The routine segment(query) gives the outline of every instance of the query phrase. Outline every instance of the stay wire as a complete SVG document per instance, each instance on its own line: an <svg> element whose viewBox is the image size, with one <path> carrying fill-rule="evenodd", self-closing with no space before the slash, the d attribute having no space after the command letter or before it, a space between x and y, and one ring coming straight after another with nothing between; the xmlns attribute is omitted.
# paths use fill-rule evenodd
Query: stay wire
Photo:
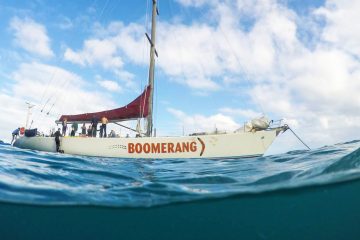
<svg viewBox="0 0 360 240"><path fill-rule="evenodd" d="M45 88L41 96L40 102L41 110L40 112L42 113L47 104L50 100L51 99L47 98L46 103L43 104L43 101L46 94L49 88L49 87L53 81L57 73L58 69L59 68L55 68L51 75L50 80L49 82L48 80ZM96 4L97 0L94 0L90 6L94 6ZM75 36L76 35L73 35L73 39Z"/></svg>
<svg viewBox="0 0 360 240"><path fill-rule="evenodd" d="M252 86L252 84L247 76L248 73L247 72L242 66L241 62L235 51L235 50L232 45L227 36L220 25L218 26L225 40L228 44L231 49L231 52L235 58L239 66L240 70L240 71L244 73L243 78L244 79L245 79L249 88L253 87ZM265 112L263 106L261 102L255 93L254 95L256 102L260 108L261 111L264 116L265 114Z"/></svg>
<svg viewBox="0 0 360 240"><path fill-rule="evenodd" d="M311 150L311 148L297 135L289 126L285 124L284 127L285 127L285 131L288 130L290 130L299 141L307 148L309 149L307 150Z"/></svg>
<svg viewBox="0 0 360 240"><path fill-rule="evenodd" d="M208 72L205 69L204 59L205 58L201 57L197 59L201 70L202 76L203 74L205 78ZM185 12L185 15L187 19L191 19L191 15L187 9L188 8L182 7L180 8L183 15ZM178 44L179 46L183 46L180 44L180 45ZM183 47L180 48L183 49ZM184 72L183 75L185 75ZM178 34L173 34L176 35Z"/></svg>
<svg viewBox="0 0 360 240"><path fill-rule="evenodd" d="M46 114L47 115L49 115L51 111L53 108L62 97L64 93L64 90L60 93L60 94L56 96L54 101L50 108ZM67 89L68 85L69 87L70 81L66 81L63 86L63 90L64 89Z"/></svg>
<svg viewBox="0 0 360 240"><path fill-rule="evenodd" d="M185 75L184 67L183 62L184 62L183 51L183 47L179 40L177 36L177 34L171 34L171 35L174 39L178 47L179 45L180 49L180 53L179 51L180 57L180 65L182 77L185 79L188 78ZM173 9L172 1L168 1L168 4L171 16L175 16Z"/></svg>
<svg viewBox="0 0 360 240"><path fill-rule="evenodd" d="M144 25L144 29L147 34L148 31L148 18L149 4L149 0L147 0L146 3L146 7ZM141 119L142 119L144 115L145 109L146 100L148 92L146 90L145 93L144 98L142 102L142 106L140 109L140 113ZM145 51L147 44L145 36L143 39L143 43L142 54L143 60L145 63L146 53L150 51ZM143 92L145 88L143 82L144 82L143 77L141 77L140 82L140 92ZM146 74L145 74L144 78L149 77L148 73ZM146 84L145 85L146 87Z"/></svg>
<svg viewBox="0 0 360 240"><path fill-rule="evenodd" d="M101 18L103 15L103 14L109 3L109 0L107 0L103 8L102 9L100 14L98 18L101 19Z"/></svg>
<svg viewBox="0 0 360 240"><path fill-rule="evenodd" d="M64 89L60 95L59 97L59 92L60 88L57 88L57 90L53 96L51 96L43 107L41 113L45 108L46 106L51 100L55 95L55 99L49 110L46 114L49 115L53 108L64 93ZM109 4L109 0L107 0L103 6L101 10L99 15L96 15L95 20L100 22L106 12L106 10ZM66 89L65 86L68 86L70 81L70 79L67 79L64 83L63 81L62 87ZM94 0L91 6L95 6L97 0Z"/></svg>

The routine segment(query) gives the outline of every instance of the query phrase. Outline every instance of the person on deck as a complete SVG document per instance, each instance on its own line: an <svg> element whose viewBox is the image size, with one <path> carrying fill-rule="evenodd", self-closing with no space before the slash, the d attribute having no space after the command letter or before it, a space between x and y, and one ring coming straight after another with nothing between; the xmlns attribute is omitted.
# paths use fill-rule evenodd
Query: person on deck
<svg viewBox="0 0 360 240"><path fill-rule="evenodd" d="M65 118L62 122L62 136L65 136L66 135L67 125L67 119Z"/></svg>
<svg viewBox="0 0 360 240"><path fill-rule="evenodd" d="M114 130L111 130L108 137L111 138L115 138L116 136L116 134Z"/></svg>
<svg viewBox="0 0 360 240"><path fill-rule="evenodd" d="M97 131L98 118L94 115L91 121L92 127L92 136L95 137L96 137Z"/></svg>
<svg viewBox="0 0 360 240"><path fill-rule="evenodd" d="M17 140L15 139L19 136L20 128L20 127L16 129L12 132L12 139L11 144L13 144L14 140Z"/></svg>
<svg viewBox="0 0 360 240"><path fill-rule="evenodd" d="M92 125L90 124L87 130L87 135L88 137L92 137Z"/></svg>
<svg viewBox="0 0 360 240"><path fill-rule="evenodd" d="M75 135L75 131L73 127L70 134L70 136L74 137Z"/></svg>
<svg viewBox="0 0 360 240"><path fill-rule="evenodd" d="M108 120L104 115L101 120L102 126L101 124L100 131L100 137L102 137L106 138L107 134L106 132L106 128L108 121Z"/></svg>
<svg viewBox="0 0 360 240"><path fill-rule="evenodd" d="M60 136L62 136L60 132L60 128L58 128L58 130L54 133L56 146L56 152L60 152Z"/></svg>
<svg viewBox="0 0 360 240"><path fill-rule="evenodd" d="M81 132L82 136L86 136L86 131L87 133L86 129L87 131L86 126L84 122L81 128L82 132L82 134Z"/></svg>
<svg viewBox="0 0 360 240"><path fill-rule="evenodd" d="M75 122L71 125L73 126L71 126L74 131L74 137L76 135L78 128L78 124L79 123Z"/></svg>

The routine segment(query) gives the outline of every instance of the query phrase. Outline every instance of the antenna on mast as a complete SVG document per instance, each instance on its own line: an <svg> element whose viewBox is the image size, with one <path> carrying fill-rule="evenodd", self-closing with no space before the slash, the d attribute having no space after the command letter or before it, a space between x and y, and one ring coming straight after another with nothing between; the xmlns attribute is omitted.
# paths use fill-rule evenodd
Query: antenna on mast
<svg viewBox="0 0 360 240"><path fill-rule="evenodd" d="M28 123L31 115L32 115L31 110L32 108L36 106L37 105L32 104L29 102L24 102L26 103L28 108L26 120L25 129L29 128L28 127Z"/></svg>

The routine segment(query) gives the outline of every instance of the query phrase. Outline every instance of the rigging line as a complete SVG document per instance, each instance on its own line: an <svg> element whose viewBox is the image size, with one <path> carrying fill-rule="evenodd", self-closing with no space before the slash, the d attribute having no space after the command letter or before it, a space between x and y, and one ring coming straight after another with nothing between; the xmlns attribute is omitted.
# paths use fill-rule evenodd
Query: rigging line
<svg viewBox="0 0 360 240"><path fill-rule="evenodd" d="M48 116L49 114L52 110L55 104L54 102L51 106L51 107L47 113Z"/></svg>
<svg viewBox="0 0 360 240"><path fill-rule="evenodd" d="M145 17L144 28L147 33L148 30L148 18L149 12L149 0L147 0L146 3L146 8ZM147 91L145 91L145 93L143 101L141 101L143 105L140 108L140 114L141 118L143 118L145 110L145 105L147 93ZM142 55L144 63L145 61L145 48L149 49L145 46L148 46L147 43L145 36L143 39L143 42ZM140 92L142 92L144 88L145 89L147 89L143 87L143 83L144 81L142 76L140 79ZM149 77L148 72L145 76L145 77ZM148 51L146 51L146 52L150 52ZM147 86L146 83L145 86Z"/></svg>
<svg viewBox="0 0 360 240"><path fill-rule="evenodd" d="M45 107L51 99L51 97L47 99L47 100L41 109L40 113L41 112L42 113Z"/></svg>
<svg viewBox="0 0 360 240"><path fill-rule="evenodd" d="M283 126L285 127L285 131L288 129L292 132L297 139L307 148L309 149L307 150L311 150L311 149L298 135L286 124Z"/></svg>
<svg viewBox="0 0 360 240"><path fill-rule="evenodd" d="M242 93L239 97L238 95L238 100L242 103L246 103L249 99L248 97L243 94ZM215 40L213 41L216 46L215 48L218 49L222 49L222 45L220 45L219 40ZM246 81L246 86L250 89L251 86L250 85L248 79L244 80ZM258 101L255 101L256 107L260 107L258 108L262 109L262 106L261 105L259 106ZM261 114L265 115L264 114L263 111ZM216 37L213 39L217 39ZM226 83L223 84L227 85ZM241 93L241 90L240 91Z"/></svg>
<svg viewBox="0 0 360 240"><path fill-rule="evenodd" d="M59 88L56 88L56 90L54 94L48 97L46 101L43 105L40 112L42 113L50 101L55 97L56 97L57 94L59 90ZM56 67L52 78L51 81L51 82L55 79L55 75L58 71L59 69L60 68ZM62 85L64 84L66 80L61 84Z"/></svg>
<svg viewBox="0 0 360 240"><path fill-rule="evenodd" d="M41 96L40 103L41 106L42 104L42 103L46 94L46 91L47 93L49 87L53 81L58 70L58 68L55 68L51 76L50 81L48 81L44 90ZM97 0L94 0L92 4L89 6L94 6L96 4ZM45 103L42 108L42 109L41 113L42 112L46 105ZM75 36L76 35L73 35L73 39Z"/></svg>
<svg viewBox="0 0 360 240"><path fill-rule="evenodd" d="M149 17L148 19L149 13L149 0L147 0L146 3L146 7L145 18L144 27L146 34L148 31L148 25ZM143 37L143 45L142 52L143 62L145 62L146 54L146 53L150 52L148 45L148 42L147 42L145 37ZM140 83L140 88L142 91L143 87L143 81L144 81L142 77L141 76ZM144 78L149 77L148 73L146 73L144 77Z"/></svg>
<svg viewBox="0 0 360 240"><path fill-rule="evenodd" d="M51 100L55 98L56 99L58 92L60 88L58 87L57 87L53 95L49 96L46 101L42 107L40 112L42 113L47 106L48 104L49 102L50 104ZM62 87L64 87L67 82L70 79L66 80L65 80L59 85ZM58 68L57 67L55 72L57 72Z"/></svg>
<svg viewBox="0 0 360 240"><path fill-rule="evenodd" d="M149 19L148 21L149 17L149 0L147 0L146 3L146 8L145 23L145 29L147 33L149 29Z"/></svg>
<svg viewBox="0 0 360 240"><path fill-rule="evenodd" d="M93 4L90 4L90 8L91 7L97 8L94 6L97 4L97 0L95 0L91 3Z"/></svg>
<svg viewBox="0 0 360 240"><path fill-rule="evenodd" d="M115 9L117 9L120 4L115 4L115 7L111 6L110 5L110 9L106 15L107 15L107 17L102 19L107 20L108 20L108 16L109 16L113 13Z"/></svg>
<svg viewBox="0 0 360 240"><path fill-rule="evenodd" d="M231 49L231 52L235 58L239 66L241 71L244 73L244 77L243 77L246 81L248 85L249 88L253 87L251 85L250 79L247 76L247 72L242 66L240 60L237 55L234 48L233 47L225 33L220 25L218 26L225 40L228 44ZM264 116L265 114L265 112L263 107L256 94L254 94L255 98L256 101L259 106L261 111Z"/></svg>
<svg viewBox="0 0 360 240"><path fill-rule="evenodd" d="M47 105L55 95L55 100L53 104L53 105L56 104L58 97L59 88L58 87L55 93L55 94L49 97L46 102L43 106L41 112L43 112L43 111ZM104 12L104 11L107 7L109 3L109 0L107 0L107 1L102 9L102 10L99 16L96 16L96 18L99 22L101 18ZM54 79L56 74L58 70L58 68L57 67L53 73L51 80L47 87L49 87L50 83L52 83L53 79ZM67 81L63 82L62 86L65 87L65 85L68 85L68 83L70 80L68 79ZM94 0L92 4L89 6L93 6L95 7L97 0ZM74 34L72 38L76 37L75 36ZM53 107L52 105L51 110ZM48 111L47 116L49 113ZM63 94L64 93L60 94L63 95ZM45 93L47 90L44 92ZM42 100L41 101L42 103Z"/></svg>
<svg viewBox="0 0 360 240"><path fill-rule="evenodd" d="M46 93L51 83L52 83L55 76L58 70L59 69L55 68L51 76L50 81L48 81L45 89L43 92L40 102L41 105L43 101ZM42 109L44 108L48 101L44 104L44 105Z"/></svg>
<svg viewBox="0 0 360 240"><path fill-rule="evenodd" d="M205 78L207 74L207 71L205 69L204 58L200 56L201 57L197 59L203 75L204 75ZM187 19L191 19L191 15L187 9L188 8L186 8L182 6L180 9L181 9L182 14L185 13Z"/></svg>
<svg viewBox="0 0 360 240"><path fill-rule="evenodd" d="M188 79L187 78L185 75L184 67L183 62L184 62L183 53L183 47L178 38L177 39L177 34L171 34L172 38L173 36L176 42L177 46L180 46L180 53L179 51L180 57L180 63L181 73L184 79ZM173 14L173 9L171 1L168 1L168 4L170 11L171 16L175 16L174 12Z"/></svg>
<svg viewBox="0 0 360 240"><path fill-rule="evenodd" d="M229 40L226 36L220 25L219 24L219 28L224 38L230 47L232 51L231 52L234 56L240 67L242 66L238 57L235 52L233 47ZM256 102L260 108L261 111L264 116L265 114L265 112L263 107L256 94L254 94ZM248 79L246 75L246 71L244 69L243 71L245 74L244 79L245 79L247 83L249 88L251 88L250 80ZM191 16L189 14L186 8L184 11L188 18ZM202 62L200 62L200 63L203 68Z"/></svg>
<svg viewBox="0 0 360 240"><path fill-rule="evenodd" d="M53 108L56 104L59 99L61 99L61 98L63 95L66 89L69 85L70 81L69 80L67 81L63 84L63 90L60 95L56 95L55 99L50 109L47 113L48 116L49 114ZM58 91L60 90L58 89L57 89Z"/></svg>
<svg viewBox="0 0 360 240"><path fill-rule="evenodd" d="M100 13L100 14L98 18L98 20L100 20L103 14L105 9L106 9L109 2L109 0L107 0L105 3L104 7L103 8Z"/></svg>
<svg viewBox="0 0 360 240"><path fill-rule="evenodd" d="M153 117L153 124L156 129L156 126L158 118L157 115L158 117L158 85L157 81L154 81L153 92L154 99L155 105L155 113L156 114L152 115L156 117ZM154 72L155 71L154 75L157 76L158 74L158 70L155 66Z"/></svg>
<svg viewBox="0 0 360 240"><path fill-rule="evenodd" d="M155 101L155 114L153 114L153 128L155 128L156 129L158 117L158 80L157 80L152 84L154 84L153 89L153 99L154 97L153 105ZM156 64L157 62L157 58L155 58L154 74L154 78L155 80L157 75L158 77L158 69ZM157 3L157 12L159 8L160 10L160 4L159 6L160 0L158 0ZM157 17L158 21L159 23L161 19L161 15L158 15ZM157 133L156 134L157 136Z"/></svg>
<svg viewBox="0 0 360 240"><path fill-rule="evenodd" d="M148 92L146 89L145 92L144 98L142 102L143 106L142 104L142 110L140 105L141 117L142 118L143 118L145 110L146 99L147 97Z"/></svg>
<svg viewBox="0 0 360 240"><path fill-rule="evenodd" d="M63 89L60 94L57 93L54 98L55 98L53 104L52 102L50 109L47 111L46 116L47 114L48 116L57 102L59 98L60 100L63 95L65 90L66 90L70 83L69 79L68 81L65 81L62 85L62 89ZM59 89L61 88L58 88L58 91L60 91Z"/></svg>

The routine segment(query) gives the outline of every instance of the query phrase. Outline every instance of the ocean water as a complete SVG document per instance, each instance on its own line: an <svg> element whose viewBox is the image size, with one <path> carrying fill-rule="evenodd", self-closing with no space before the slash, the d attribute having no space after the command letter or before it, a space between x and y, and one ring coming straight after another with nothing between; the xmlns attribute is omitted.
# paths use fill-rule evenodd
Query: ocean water
<svg viewBox="0 0 360 240"><path fill-rule="evenodd" d="M49 153L18 149L6 144L0 144L0 239L360 239L360 141L354 141L307 151L294 151L279 155L254 158L217 160L201 159L136 160L107 158L88 157Z"/></svg>

